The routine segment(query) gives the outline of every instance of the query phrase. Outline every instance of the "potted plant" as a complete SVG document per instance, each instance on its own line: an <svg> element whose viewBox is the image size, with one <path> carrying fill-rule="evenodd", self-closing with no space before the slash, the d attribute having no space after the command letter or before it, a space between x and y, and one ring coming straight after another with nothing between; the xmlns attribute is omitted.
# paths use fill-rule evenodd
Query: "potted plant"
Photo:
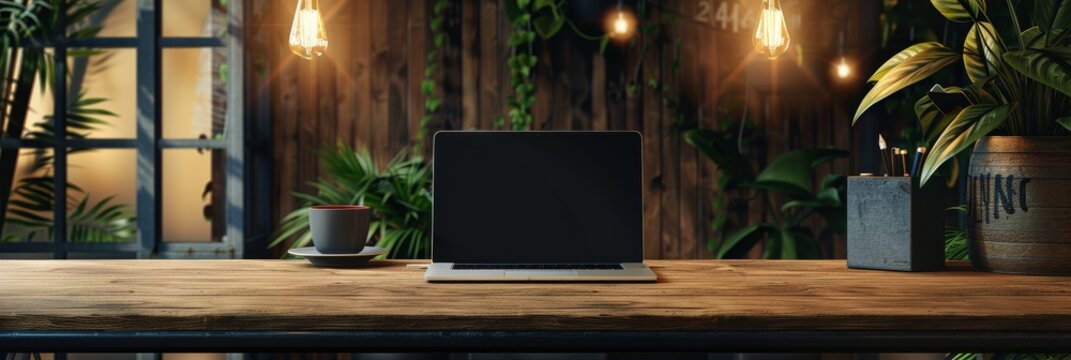
<svg viewBox="0 0 1071 360"><path fill-rule="evenodd" d="M911 46L890 58L867 81L876 83L859 105L852 124L869 108L883 99L929 77L945 67L962 61L969 85L935 89L914 104L929 155L921 167L921 183L927 182L944 163L973 145L968 185L968 235L971 260L976 267L999 272L1060 274L1071 274L1071 197L1064 194L1071 184L1071 131L1071 0L1040 0L1015 4L1007 0L1009 20L996 23L991 20L989 8L984 0L931 0L933 6L950 21L971 24L961 51L937 42L926 42Z"/></svg>

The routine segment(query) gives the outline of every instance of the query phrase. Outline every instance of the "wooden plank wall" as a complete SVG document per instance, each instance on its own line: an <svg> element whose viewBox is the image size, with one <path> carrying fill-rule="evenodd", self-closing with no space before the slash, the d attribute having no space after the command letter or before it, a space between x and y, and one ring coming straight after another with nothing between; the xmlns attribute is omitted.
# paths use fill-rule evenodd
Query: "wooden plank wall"
<svg viewBox="0 0 1071 360"><path fill-rule="evenodd" d="M681 16L662 35L630 45L613 44L601 55L596 44L567 30L535 47L540 59L533 78L537 87L533 129L576 130L628 129L641 131L646 139L643 152L646 171L645 222L645 256L649 258L711 258L706 246L718 171L712 163L683 141L679 133L689 127L717 128L737 125L747 85L749 120L761 136L750 152L762 163L789 149L831 146L850 148L847 105L852 93L828 90L826 69L837 34L819 29L840 27L820 2L784 2L787 10L794 5L808 20L809 33L794 35L818 61L786 75L800 78L773 85L753 85L744 81L770 82L769 61L750 61L750 29L732 33L714 18L721 0L671 0L663 3ZM273 209L275 220L300 205L290 194L314 191L307 183L327 175L320 172L316 151L339 141L370 149L375 159L382 164L414 141L425 101L419 88L432 38L427 24L433 0L369 0L323 1L330 45L325 56L308 62L291 55L284 44L293 14L293 0L257 0L267 13L252 28L271 34L263 55L270 70L270 96L250 101L270 101L274 166ZM455 0L447 10L446 41L436 89L445 102L430 129L492 129L496 118L506 116L506 98L510 95L507 40L511 29L503 10L505 0ZM760 221L767 215L748 201L737 201L732 217L742 221ZM681 101L678 109L664 105L661 93L645 85L648 78L662 81L667 95ZM826 241L829 256L844 257L842 241ZM826 170L849 174L848 161L839 161ZM639 73L641 85L632 93L627 87ZM597 24L579 23L587 31L601 32ZM683 125L673 121L677 110L687 119ZM675 51L679 51L679 67L674 71ZM777 72L793 63L781 60ZM642 43L647 42L651 50L641 54Z"/></svg>

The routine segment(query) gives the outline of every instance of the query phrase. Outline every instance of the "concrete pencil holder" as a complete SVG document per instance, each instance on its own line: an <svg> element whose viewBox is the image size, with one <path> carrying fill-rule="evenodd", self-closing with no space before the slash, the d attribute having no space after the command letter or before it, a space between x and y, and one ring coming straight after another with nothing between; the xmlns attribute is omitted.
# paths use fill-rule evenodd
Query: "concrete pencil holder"
<svg viewBox="0 0 1071 360"><path fill-rule="evenodd" d="M907 271L934 271L944 267L944 245L943 232L944 218L942 202L945 188L939 178L932 178L925 187L920 188L917 177L855 176L847 178L847 262L849 268Z"/></svg>

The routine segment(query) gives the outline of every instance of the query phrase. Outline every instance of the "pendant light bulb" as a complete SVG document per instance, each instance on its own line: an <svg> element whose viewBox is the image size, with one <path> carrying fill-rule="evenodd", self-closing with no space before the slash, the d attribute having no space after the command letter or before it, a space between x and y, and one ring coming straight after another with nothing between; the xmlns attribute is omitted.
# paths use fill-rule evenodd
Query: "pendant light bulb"
<svg viewBox="0 0 1071 360"><path fill-rule="evenodd" d="M613 26L614 32L620 36L628 35L630 28L628 20L625 17L623 12L619 10L617 14L616 20L614 21Z"/></svg>
<svg viewBox="0 0 1071 360"><path fill-rule="evenodd" d="M317 0L297 0L297 5L288 41L290 50L295 54L305 59L310 59L323 54L328 45L325 29L319 5Z"/></svg>
<svg viewBox="0 0 1071 360"><path fill-rule="evenodd" d="M762 0L762 4L760 14L753 39L753 44L758 52L772 60L776 58L787 50L790 40L784 15L779 0Z"/></svg>
<svg viewBox="0 0 1071 360"><path fill-rule="evenodd" d="M840 62L836 66L836 73L838 77L843 79L848 78L851 74L851 67L847 63L845 58L841 56Z"/></svg>

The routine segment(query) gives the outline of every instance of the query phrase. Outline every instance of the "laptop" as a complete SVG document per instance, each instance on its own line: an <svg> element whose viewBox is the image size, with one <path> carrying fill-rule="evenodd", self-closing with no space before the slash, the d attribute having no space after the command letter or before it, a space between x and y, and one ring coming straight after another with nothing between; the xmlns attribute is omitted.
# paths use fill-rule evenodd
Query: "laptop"
<svg viewBox="0 0 1071 360"><path fill-rule="evenodd" d="M441 131L434 135L433 163L432 263L424 274L427 281L653 281L657 275L643 263L643 220L642 136L637 132L609 131L572 132L537 131L515 132L491 131Z"/></svg>

